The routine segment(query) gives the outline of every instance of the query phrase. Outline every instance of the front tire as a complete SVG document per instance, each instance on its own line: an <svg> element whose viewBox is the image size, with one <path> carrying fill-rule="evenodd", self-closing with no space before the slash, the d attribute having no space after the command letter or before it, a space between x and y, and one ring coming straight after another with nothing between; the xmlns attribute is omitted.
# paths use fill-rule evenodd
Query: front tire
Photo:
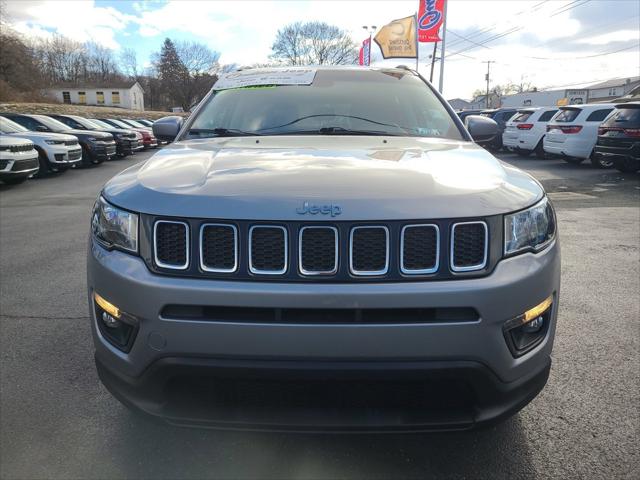
<svg viewBox="0 0 640 480"><path fill-rule="evenodd" d="M541 139L537 145L534 151L537 158L540 159L545 159L546 157L546 153L544 150L543 143L543 139Z"/></svg>
<svg viewBox="0 0 640 480"><path fill-rule="evenodd" d="M34 178L43 178L48 176L52 174L52 170L47 157L45 153L37 148L38 154L39 170L35 175L34 173Z"/></svg>

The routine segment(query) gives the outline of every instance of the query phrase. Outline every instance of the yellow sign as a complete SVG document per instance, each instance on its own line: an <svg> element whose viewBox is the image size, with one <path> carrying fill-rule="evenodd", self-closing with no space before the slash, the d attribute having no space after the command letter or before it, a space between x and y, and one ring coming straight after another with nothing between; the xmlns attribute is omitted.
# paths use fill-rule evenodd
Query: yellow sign
<svg viewBox="0 0 640 480"><path fill-rule="evenodd" d="M569 104L569 99L567 98L562 98L558 100L557 99L556 105L559 106L565 106Z"/></svg>
<svg viewBox="0 0 640 480"><path fill-rule="evenodd" d="M410 16L405 18L394 20L380 29L374 39L380 48L384 59L393 58L416 58L416 31L415 16Z"/></svg>

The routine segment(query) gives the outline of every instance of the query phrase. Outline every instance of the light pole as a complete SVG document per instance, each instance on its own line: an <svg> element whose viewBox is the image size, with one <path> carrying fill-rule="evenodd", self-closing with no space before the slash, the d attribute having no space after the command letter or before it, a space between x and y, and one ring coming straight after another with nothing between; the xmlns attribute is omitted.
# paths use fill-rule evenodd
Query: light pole
<svg viewBox="0 0 640 480"><path fill-rule="evenodd" d="M377 27L375 25L367 26L366 25L362 27L368 34L369 32L368 54L367 62L367 66L370 66L371 52L371 45L372 35L375 31Z"/></svg>

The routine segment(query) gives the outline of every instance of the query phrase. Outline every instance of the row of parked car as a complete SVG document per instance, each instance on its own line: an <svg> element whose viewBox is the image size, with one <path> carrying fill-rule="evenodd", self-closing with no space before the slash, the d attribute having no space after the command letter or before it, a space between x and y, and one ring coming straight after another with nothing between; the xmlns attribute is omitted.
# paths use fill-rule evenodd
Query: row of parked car
<svg viewBox="0 0 640 480"><path fill-rule="evenodd" d="M10 113L0 113L0 180L9 184L21 183L33 176L45 176L55 172L61 172L79 166L91 166L116 157L124 157L142 149L157 148L158 142L152 131L153 122L143 119L85 118L80 116L55 114L45 115Z"/></svg>
<svg viewBox="0 0 640 480"><path fill-rule="evenodd" d="M473 114L478 114L492 118L498 124L499 134L485 146L491 150L497 151L503 148L524 156L534 153L538 158L559 157L572 164L579 164L588 158L595 167L602 168L614 167L623 172L634 172L640 170L640 101L620 104L588 104L557 107L540 107L513 109L506 108L478 111L468 111L458 112L462 119Z"/></svg>

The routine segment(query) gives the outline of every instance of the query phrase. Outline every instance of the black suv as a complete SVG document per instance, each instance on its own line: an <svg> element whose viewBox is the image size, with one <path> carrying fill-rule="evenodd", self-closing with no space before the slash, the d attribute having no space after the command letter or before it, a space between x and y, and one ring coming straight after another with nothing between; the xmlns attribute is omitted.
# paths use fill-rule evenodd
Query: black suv
<svg viewBox="0 0 640 480"><path fill-rule="evenodd" d="M116 154L122 157L133 154L136 151L142 149L142 144L138 142L137 135L134 130L117 128L110 125L102 126L91 120L75 115L69 115L51 114L49 116L65 124L71 128L77 130L86 130L101 131L112 134L116 143Z"/></svg>
<svg viewBox="0 0 640 480"><path fill-rule="evenodd" d="M595 149L595 154L613 161L614 167L623 172L635 172L640 170L640 101L617 105L615 110L600 126L598 130L598 137Z"/></svg>
<svg viewBox="0 0 640 480"><path fill-rule="evenodd" d="M486 145L490 150L499 151L502 147L502 135L505 130L507 121L514 115L517 113L517 109L513 108L500 108L498 109L489 109L481 111L481 115L493 119L498 125L498 133L491 142Z"/></svg>

